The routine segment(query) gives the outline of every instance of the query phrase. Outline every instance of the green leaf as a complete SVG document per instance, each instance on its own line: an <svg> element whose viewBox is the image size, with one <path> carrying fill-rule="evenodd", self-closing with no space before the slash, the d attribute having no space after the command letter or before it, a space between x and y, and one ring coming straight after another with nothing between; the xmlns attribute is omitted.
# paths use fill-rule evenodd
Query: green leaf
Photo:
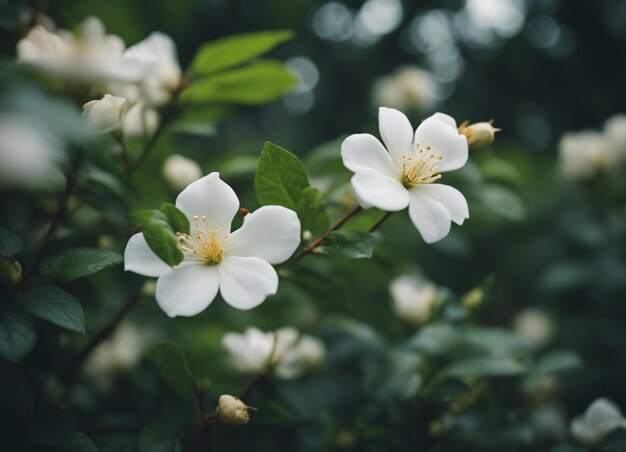
<svg viewBox="0 0 626 452"><path fill-rule="evenodd" d="M447 368L445 374L452 377L462 378L471 377L501 377L516 376L526 372L526 368L520 363L509 358L496 358L482 357L480 358L472 358L456 362Z"/></svg>
<svg viewBox="0 0 626 452"><path fill-rule="evenodd" d="M165 384L171 389L180 393L189 393L193 391L195 384L195 378L190 369L183 351L177 344L171 343L163 343L156 346L151 350L149 355L151 360L159 372Z"/></svg>
<svg viewBox="0 0 626 452"><path fill-rule="evenodd" d="M15 422L20 425L29 421L33 413L33 390L31 385L22 371L16 364L5 361L0 361L0 408L0 421L4 422L9 421Z"/></svg>
<svg viewBox="0 0 626 452"><path fill-rule="evenodd" d="M267 52L281 43L291 39L293 36L293 32L286 30L273 30L230 36L211 42L204 44L197 53L190 67L192 75L200 75L212 73L238 65Z"/></svg>
<svg viewBox="0 0 626 452"><path fill-rule="evenodd" d="M568 350L551 350L553 351L546 352L540 359L537 365L537 373L541 375L548 375L563 371L581 368L583 364L579 355L572 351Z"/></svg>
<svg viewBox="0 0 626 452"><path fill-rule="evenodd" d="M64 328L81 333L85 333L84 322L84 313L81 305L74 296L57 287L42 285L36 286L22 293L18 294L17 298L22 307L31 314L41 318Z"/></svg>
<svg viewBox="0 0 626 452"><path fill-rule="evenodd" d="M376 239L373 234L365 232L343 231L333 231L328 236L314 251L317 254L321 254L339 257L350 258L354 259L361 258L371 258L376 244Z"/></svg>
<svg viewBox="0 0 626 452"><path fill-rule="evenodd" d="M189 233L189 221L185 215L173 205L165 203L161 206L160 210L141 210L135 213L135 217L142 225L142 231L146 241L153 252L162 260L169 265L172 266L179 264L183 260L184 256L178 247L178 239L175 232Z"/></svg>
<svg viewBox="0 0 626 452"><path fill-rule="evenodd" d="M117 252L86 248L77 248L68 250L59 255L47 259L42 263L41 268L42 273L60 278L66 281L72 281L98 272L104 269L123 262L123 257Z"/></svg>
<svg viewBox="0 0 626 452"><path fill-rule="evenodd" d="M145 426L140 435L138 446L138 452L178 452L182 450L180 444L177 440L177 426L171 422L161 421L155 421Z"/></svg>
<svg viewBox="0 0 626 452"><path fill-rule="evenodd" d="M77 428L69 412L53 405L46 404L38 408L35 412L35 422L30 437L31 444L40 445L56 445L65 444L75 439L78 433Z"/></svg>
<svg viewBox="0 0 626 452"><path fill-rule="evenodd" d="M98 450L92 441L83 433L79 432L72 441L63 444L59 446L53 447L49 450L52 452L98 452Z"/></svg>
<svg viewBox="0 0 626 452"><path fill-rule="evenodd" d="M266 142L260 156L255 179L255 188L258 200L263 205L280 205L295 210L303 195L303 190L310 186L306 172L303 165L297 157L288 151L270 142Z"/></svg>
<svg viewBox="0 0 626 452"><path fill-rule="evenodd" d="M495 214L506 220L513 221L521 221L526 215L526 209L520 197L512 191L502 186L493 184L484 184L481 189L479 196L482 203L486 208Z"/></svg>
<svg viewBox="0 0 626 452"><path fill-rule="evenodd" d="M5 229L0 227L0 257L6 257L13 256L22 250L23 244L21 240L18 236L11 232Z"/></svg>
<svg viewBox="0 0 626 452"><path fill-rule="evenodd" d="M296 207L296 211L300 220L302 229L304 231L308 230L317 236L323 233L329 226L329 218L322 204L322 199L320 191L313 187L306 187L301 194L301 198Z"/></svg>
<svg viewBox="0 0 626 452"><path fill-rule="evenodd" d="M183 101L193 104L201 103L258 105L271 102L286 94L294 88L298 81L297 77L280 62L263 60L244 67L227 71L195 81L183 92L182 97Z"/></svg>
<svg viewBox="0 0 626 452"><path fill-rule="evenodd" d="M31 350L36 340L36 336L30 316L17 306L5 304L0 305L0 356L12 361L17 361Z"/></svg>

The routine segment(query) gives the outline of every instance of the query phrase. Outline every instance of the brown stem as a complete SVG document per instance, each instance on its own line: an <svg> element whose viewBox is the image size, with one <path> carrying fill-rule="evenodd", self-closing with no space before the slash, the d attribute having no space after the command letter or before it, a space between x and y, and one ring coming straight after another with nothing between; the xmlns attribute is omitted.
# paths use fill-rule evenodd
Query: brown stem
<svg viewBox="0 0 626 452"><path fill-rule="evenodd" d="M242 393L239 398L245 401L250 395L256 386L265 378L265 374L257 374L247 385L243 392Z"/></svg>
<svg viewBox="0 0 626 452"><path fill-rule="evenodd" d="M113 133L113 137L118 144L121 148L122 152L122 162L125 170L127 174L131 172L131 165L130 155L127 147L123 137L120 133Z"/></svg>
<svg viewBox="0 0 626 452"><path fill-rule="evenodd" d="M82 364L97 346L111 335L119 325L126 315L140 300L140 294L137 294L123 305L116 313L112 319L95 335L91 339L88 343L74 359L68 367L66 374L65 372L64 381L70 383L74 378L76 373Z"/></svg>
<svg viewBox="0 0 626 452"><path fill-rule="evenodd" d="M136 171L142 164L158 140L161 134L166 127L170 120L165 114L164 115L158 126L156 130L142 149L139 156L136 161L129 166L127 171L129 175Z"/></svg>
<svg viewBox="0 0 626 452"><path fill-rule="evenodd" d="M386 212L384 216L373 225L373 226L367 231L371 233L376 231L394 212Z"/></svg>
<svg viewBox="0 0 626 452"><path fill-rule="evenodd" d="M312 253L328 236L332 232L338 229L342 226L351 218L361 210L361 206L357 206L349 211L334 224L329 228L321 235L314 240L306 247L297 254L291 261L295 263L308 254Z"/></svg>
<svg viewBox="0 0 626 452"><path fill-rule="evenodd" d="M23 273L19 283L15 286L18 290L28 278L38 263L47 244L54 234L57 228L63 219L67 211L69 199L75 187L77 180L77 170L80 165L81 158L78 154L73 163L72 168L66 176L66 184L63 193L51 220L40 242L28 267Z"/></svg>

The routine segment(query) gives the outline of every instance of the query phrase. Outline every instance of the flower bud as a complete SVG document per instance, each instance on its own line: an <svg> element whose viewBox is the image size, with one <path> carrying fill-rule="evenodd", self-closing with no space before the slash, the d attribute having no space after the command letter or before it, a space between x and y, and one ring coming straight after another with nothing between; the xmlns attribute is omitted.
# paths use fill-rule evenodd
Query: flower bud
<svg viewBox="0 0 626 452"><path fill-rule="evenodd" d="M202 171L200 165L196 162L190 159L188 159L178 154L174 154L167 158L163 164L162 173L167 184L172 190L181 191L191 183L202 177Z"/></svg>
<svg viewBox="0 0 626 452"><path fill-rule="evenodd" d="M482 288L477 287L464 294L461 300L463 307L469 310L473 310L478 308L482 304L484 296L484 292Z"/></svg>
<svg viewBox="0 0 626 452"><path fill-rule="evenodd" d="M216 410L219 419L222 424L229 425L239 425L248 424L250 417L248 411L248 406L238 398L230 395L221 395L219 399L218 406Z"/></svg>
<svg viewBox="0 0 626 452"><path fill-rule="evenodd" d="M495 138L495 133L500 131L502 129L494 128L491 122L484 122L469 124L469 121L465 121L459 128L459 133L466 136L468 145L471 150L479 150L490 146L493 142Z"/></svg>
<svg viewBox="0 0 626 452"><path fill-rule="evenodd" d="M4 281L8 283L13 286L19 282L22 276L22 267L18 261L14 261L12 262L6 259L2 259L0 262L0 281Z"/></svg>
<svg viewBox="0 0 626 452"><path fill-rule="evenodd" d="M130 107L129 103L123 98L106 94L102 99L90 101L83 106L83 115L92 126L100 133L107 133L116 131L122 129L125 116Z"/></svg>

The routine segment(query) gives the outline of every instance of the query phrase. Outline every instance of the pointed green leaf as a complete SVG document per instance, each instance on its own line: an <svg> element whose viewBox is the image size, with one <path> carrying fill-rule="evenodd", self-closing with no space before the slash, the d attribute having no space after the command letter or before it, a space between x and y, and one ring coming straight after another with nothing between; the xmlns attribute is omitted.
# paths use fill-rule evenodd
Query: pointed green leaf
<svg viewBox="0 0 626 452"><path fill-rule="evenodd" d="M296 211L301 222L303 232L304 231L309 231L317 236L323 233L329 227L329 218L322 204L321 194L318 189L311 187L307 187L302 191L300 199L296 206Z"/></svg>
<svg viewBox="0 0 626 452"><path fill-rule="evenodd" d="M188 393L192 392L195 384L195 378L191 371L183 351L177 344L171 343L163 343L154 347L150 352L150 358L157 369L166 385L173 390L180 393Z"/></svg>
<svg viewBox="0 0 626 452"><path fill-rule="evenodd" d="M228 36L218 40L204 44L197 53L191 65L191 71L192 75L202 75L212 73L241 64L255 57L262 55L278 45L292 38L293 32L286 30L274 30Z"/></svg>
<svg viewBox="0 0 626 452"><path fill-rule="evenodd" d="M173 231L185 233L189 233L190 225L189 220L186 215L181 212L178 208L173 205L169 203L165 203L161 205L159 210L164 213L167 218L167 220Z"/></svg>
<svg viewBox="0 0 626 452"><path fill-rule="evenodd" d="M177 439L177 433L178 427L175 422L162 420L158 420L146 425L141 432L138 445L138 452L177 452L181 451L181 446Z"/></svg>
<svg viewBox="0 0 626 452"><path fill-rule="evenodd" d="M296 86L298 80L294 73L287 69L281 62L265 60L247 66L219 73L215 75L200 79L192 83L182 94L183 101L192 104L233 104L256 105L272 102L286 94Z"/></svg>
<svg viewBox="0 0 626 452"><path fill-rule="evenodd" d="M335 231L330 233L320 246L315 249L314 253L340 257L355 259L360 258L371 258L376 244L376 238L373 234L365 232L345 231Z"/></svg>
<svg viewBox="0 0 626 452"><path fill-rule="evenodd" d="M0 305L0 356L11 361L16 361L29 352L35 343L36 336L30 316L17 306L5 303Z"/></svg>
<svg viewBox="0 0 626 452"><path fill-rule="evenodd" d="M170 204L163 204L160 210L140 210L135 213L135 217L142 225L142 231L147 242L151 250L162 260L170 266L174 266L182 262L184 256L178 247L178 239L175 232L181 232L188 233L189 229L189 222L185 215L174 206Z"/></svg>
<svg viewBox="0 0 626 452"><path fill-rule="evenodd" d="M17 298L22 307L31 314L41 318L64 328L81 333L85 333L84 324L84 315L82 307L76 298L72 295L57 287L41 285L43 286L36 286L18 294Z"/></svg>
<svg viewBox="0 0 626 452"><path fill-rule="evenodd" d="M0 227L0 257L6 257L13 256L22 250L23 244L21 240L18 236L11 232L5 229Z"/></svg>
<svg viewBox="0 0 626 452"><path fill-rule="evenodd" d="M507 358L478 357L480 358L471 358L456 362L446 369L445 374L452 377L462 378L471 377L501 377L516 376L526 372L525 366L515 360Z"/></svg>
<svg viewBox="0 0 626 452"><path fill-rule="evenodd" d="M45 260L41 266L42 273L62 279L66 281L70 281L90 275L117 264L123 263L123 257L117 252L86 248L77 248L68 250L59 255L54 256Z"/></svg>

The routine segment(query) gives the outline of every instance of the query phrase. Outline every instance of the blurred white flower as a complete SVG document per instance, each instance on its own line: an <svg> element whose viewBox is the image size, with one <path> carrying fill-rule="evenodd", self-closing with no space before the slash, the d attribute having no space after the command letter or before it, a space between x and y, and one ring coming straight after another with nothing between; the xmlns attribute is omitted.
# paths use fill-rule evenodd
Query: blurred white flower
<svg viewBox="0 0 626 452"><path fill-rule="evenodd" d="M626 114L621 113L613 116L606 121L604 125L604 135L614 149L614 151L619 158L626 159Z"/></svg>
<svg viewBox="0 0 626 452"><path fill-rule="evenodd" d="M27 36L17 43L17 60L22 63L28 64L52 75L73 81L91 83L105 83L114 81L129 82L136 82L142 78L148 69L147 65L137 60L123 61L122 57L125 45L122 39L115 35L106 35L103 24L96 17L89 17L81 25L76 35L66 30L59 30L55 32L48 31L43 26L38 25L31 29Z"/></svg>
<svg viewBox="0 0 626 452"><path fill-rule="evenodd" d="M85 364L85 372L92 378L98 380L98 383L106 384L114 374L122 372L133 368L138 365L147 347L154 338L154 333L149 330L141 329L130 321L124 320L117 328L112 336L108 339L100 344L90 355Z"/></svg>
<svg viewBox="0 0 626 452"><path fill-rule="evenodd" d="M416 67L408 66L399 69L389 76L382 77L376 80L373 87L372 92L373 103L378 106L382 105L400 110L412 110L420 112L424 112L430 110L436 105L439 98L437 85L432 74Z"/></svg>
<svg viewBox="0 0 626 452"><path fill-rule="evenodd" d="M172 93L180 86L182 79L182 70L178 61L175 44L170 37L162 33L154 32L145 39L129 48L124 54L124 64L144 65L149 68L145 76L138 85L132 84L113 84L109 86L111 92L137 102L141 101L148 106L158 106L166 104L171 98Z"/></svg>
<svg viewBox="0 0 626 452"><path fill-rule="evenodd" d="M219 397L218 404L216 411L220 422L225 425L239 425L248 424L250 417L248 411L251 408L238 398L233 396L224 394Z"/></svg>
<svg viewBox="0 0 626 452"><path fill-rule="evenodd" d="M554 335L554 326L552 321L548 315L544 310L536 308L527 308L520 311L515 317L513 321L513 329L521 336L530 342L534 346L538 348L542 347L548 344Z"/></svg>
<svg viewBox="0 0 626 452"><path fill-rule="evenodd" d="M24 116L8 115L0 115L0 188L11 188L41 190L56 189L62 187L65 177L57 165L59 157L58 143L54 136L48 133L43 129L34 125Z"/></svg>
<svg viewBox="0 0 626 452"><path fill-rule="evenodd" d="M403 320L413 325L420 325L429 319L437 300L438 294L437 287L430 282L408 275L397 277L390 285L390 290L392 297L393 309L396 315Z"/></svg>
<svg viewBox="0 0 626 452"><path fill-rule="evenodd" d="M459 135L455 119L440 112L424 120L414 133L407 116L397 110L381 107L379 111L379 128L387 149L374 136L367 134L350 135L343 143L341 153L344 165L356 174L350 180L360 206L364 208L376 207L385 211L398 211L408 207L410 218L426 242L433 243L443 238L449 233L452 221L460 225L469 217L468 205L463 195L456 189L446 185L433 183L442 177L441 173L461 168L468 159L468 146L465 136Z"/></svg>
<svg viewBox="0 0 626 452"><path fill-rule="evenodd" d="M199 164L195 161L178 154L172 154L163 162L162 173L163 177L168 186L173 190L178 192L185 188L188 185L202 177L202 170Z"/></svg>
<svg viewBox="0 0 626 452"><path fill-rule="evenodd" d="M229 353L234 368L241 373L256 374L266 372L271 369L278 378L289 379L296 378L318 367L325 358L325 346L321 340L307 335L300 334L295 328L287 327L280 328L273 332L263 332L256 328L250 327L243 333L228 333L223 336L222 343Z"/></svg>
<svg viewBox="0 0 626 452"><path fill-rule="evenodd" d="M107 133L122 130L124 123L125 117L132 104L123 98L107 94L101 99L88 102L83 106L83 115L92 126L100 133Z"/></svg>
<svg viewBox="0 0 626 452"><path fill-rule="evenodd" d="M582 443L589 446L598 445L606 434L618 427L626 428L626 420L623 416L620 408L607 398L599 398L590 405L584 414L575 418L570 425L570 432L573 438Z"/></svg>
<svg viewBox="0 0 626 452"><path fill-rule="evenodd" d="M126 114L123 126L123 133L125 137L132 137L145 138L150 136L155 133L160 121L159 114L154 108L146 107L141 101L132 106Z"/></svg>
<svg viewBox="0 0 626 452"><path fill-rule="evenodd" d="M615 163L617 154L607 139L602 133L590 130L586 130L579 132L569 132L563 135L558 146L560 166L565 177L575 180L589 180L598 174L607 170Z"/></svg>
<svg viewBox="0 0 626 452"><path fill-rule="evenodd" d="M191 226L190 234L179 233L179 248L184 254L184 262L172 268L157 257L149 247L142 233L135 234L130 238L125 251L125 270L157 278L156 299L160 307L171 317L196 315L208 307L219 291L226 302L237 309L251 309L262 303L266 297L276 293L278 286L278 276L271 264L278 264L288 259L300 243L300 222L295 212L281 206L264 206L246 216L242 227L231 233L231 222L239 210L239 201L232 188L219 178L219 173L214 172L192 183L177 196L176 205L189 219Z"/></svg>

